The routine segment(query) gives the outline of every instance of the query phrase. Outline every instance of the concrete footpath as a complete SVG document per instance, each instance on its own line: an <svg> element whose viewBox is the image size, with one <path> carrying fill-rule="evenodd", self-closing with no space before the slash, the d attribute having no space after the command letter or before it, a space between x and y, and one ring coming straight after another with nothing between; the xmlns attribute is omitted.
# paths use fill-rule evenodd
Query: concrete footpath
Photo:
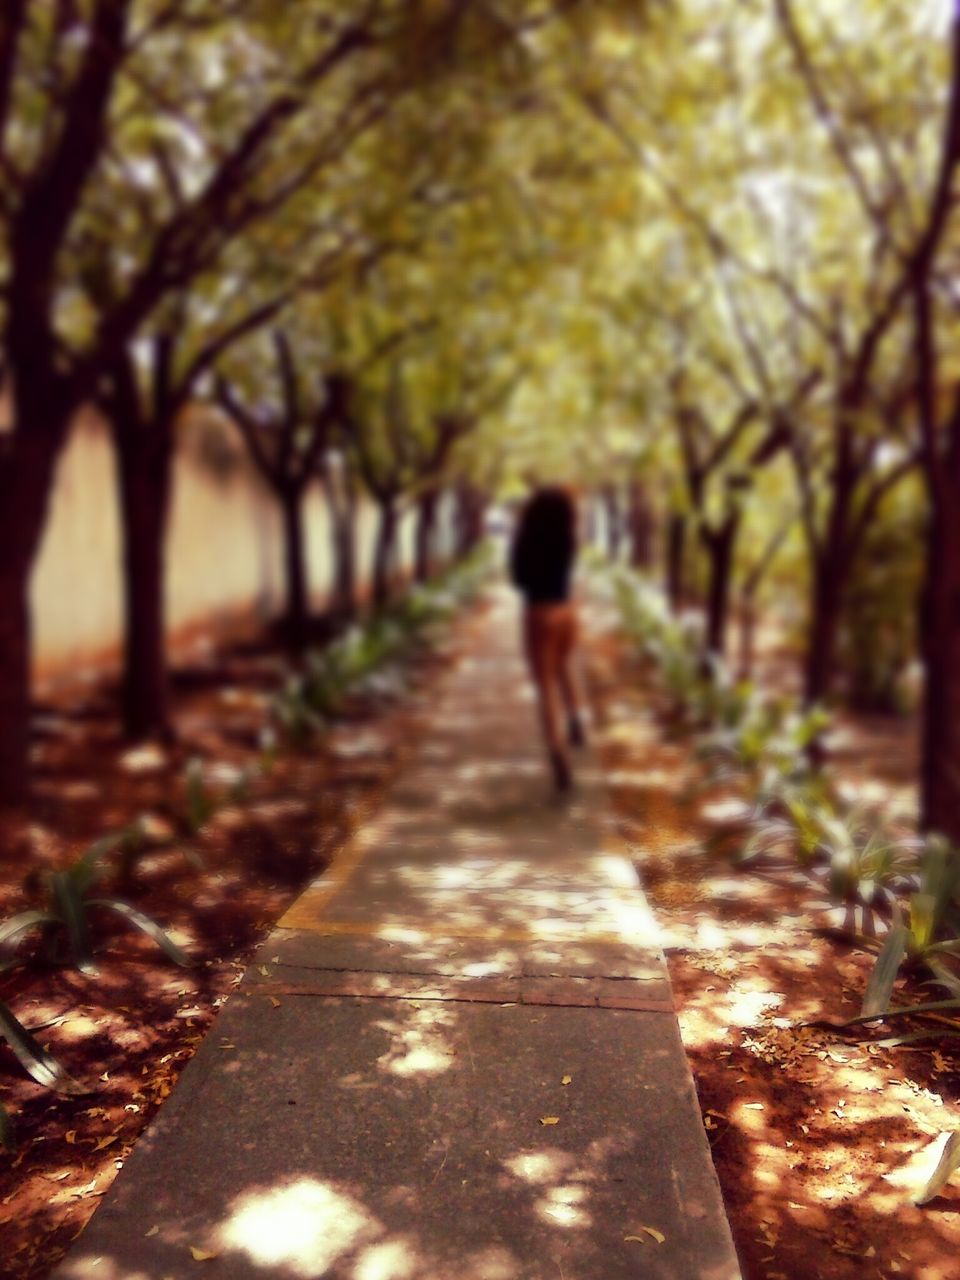
<svg viewBox="0 0 960 1280"><path fill-rule="evenodd" d="M562 804L552 798L537 736L535 707L518 657L516 605L498 592L493 609L469 628L466 655L438 688L431 729L375 819L279 922L67 1260L53 1273L57 1280L151 1280L333 1277L337 1280L735 1280L739 1271L676 1020L656 928L632 867L613 837L601 780L588 751L580 755L576 793Z"/></svg>

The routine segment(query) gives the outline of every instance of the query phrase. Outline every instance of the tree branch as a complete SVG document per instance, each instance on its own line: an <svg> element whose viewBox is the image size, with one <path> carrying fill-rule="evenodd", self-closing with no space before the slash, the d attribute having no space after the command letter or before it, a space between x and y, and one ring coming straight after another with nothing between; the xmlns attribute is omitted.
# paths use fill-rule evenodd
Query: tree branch
<svg viewBox="0 0 960 1280"><path fill-rule="evenodd" d="M291 344L288 336L283 329L276 329L273 334L273 343L283 405L283 414L288 423L297 424L301 421L301 400L298 376Z"/></svg>
<svg viewBox="0 0 960 1280"><path fill-rule="evenodd" d="M214 338L209 341L194 358L180 379L180 385L186 392L190 391L199 377L210 369L232 345L268 323L291 301L294 294L292 288L281 292L245 313Z"/></svg>
<svg viewBox="0 0 960 1280"><path fill-rule="evenodd" d="M125 34L132 0L96 0L83 59L66 95L63 124L57 140L27 183L12 229L11 246L13 261L12 291L18 303L47 295L54 265L85 186L103 150L106 137L106 118L114 84L126 53Z"/></svg>
<svg viewBox="0 0 960 1280"><path fill-rule="evenodd" d="M874 199L864 175L836 120L836 114L831 106L793 12L792 0L774 0L779 22L790 47L798 71L805 85L815 112L827 135L835 155L850 179L861 205L884 243L889 243L890 237L889 225L882 208Z"/></svg>
<svg viewBox="0 0 960 1280"><path fill-rule="evenodd" d="M0 154L7 156L6 132L10 114L19 43L24 29L28 4L28 0L5 0L0 12Z"/></svg>
<svg viewBox="0 0 960 1280"><path fill-rule="evenodd" d="M282 478L281 473L263 447L258 424L253 416L235 395L230 384L223 375L217 374L215 381L215 394L218 404L230 420L235 423L242 435L257 469L274 489L280 485Z"/></svg>
<svg viewBox="0 0 960 1280"><path fill-rule="evenodd" d="M906 457L876 480L871 486L850 528L848 539L851 557L858 551L866 534L876 518L882 499L916 469L920 460L919 453L915 451Z"/></svg>

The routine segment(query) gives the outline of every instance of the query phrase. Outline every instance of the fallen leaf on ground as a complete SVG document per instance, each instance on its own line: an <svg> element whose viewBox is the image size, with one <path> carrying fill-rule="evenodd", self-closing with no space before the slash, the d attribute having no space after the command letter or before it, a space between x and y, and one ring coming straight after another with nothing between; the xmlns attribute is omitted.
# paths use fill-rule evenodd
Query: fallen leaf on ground
<svg viewBox="0 0 960 1280"><path fill-rule="evenodd" d="M214 1259L220 1256L219 1251L208 1251L194 1246L190 1246L190 1251L194 1260L199 1261L206 1261Z"/></svg>
<svg viewBox="0 0 960 1280"><path fill-rule="evenodd" d="M94 1146L94 1151L99 1151L104 1149L109 1146L117 1140L119 1135L117 1134L102 1137Z"/></svg>
<svg viewBox="0 0 960 1280"><path fill-rule="evenodd" d="M68 1203L75 1198L84 1198L88 1195L104 1194L96 1190L97 1176L88 1183L80 1187L68 1188L51 1197L49 1204L54 1205Z"/></svg>
<svg viewBox="0 0 960 1280"><path fill-rule="evenodd" d="M637 1229L647 1234L645 1235L660 1244L664 1243L666 1238L664 1234L657 1229L653 1227L642 1225ZM629 1235L623 1238L625 1242L636 1242L645 1243L647 1242L644 1236L636 1235Z"/></svg>
<svg viewBox="0 0 960 1280"><path fill-rule="evenodd" d="M559 1117L555 1116L545 1116L540 1118L539 1124L546 1126L557 1125L559 1122Z"/></svg>
<svg viewBox="0 0 960 1280"><path fill-rule="evenodd" d="M160 1229L158 1225L153 1225L145 1234L146 1237L149 1238L159 1234Z"/></svg>
<svg viewBox="0 0 960 1280"><path fill-rule="evenodd" d="M563 1075L561 1082L562 1086L566 1086L572 1083L572 1077L569 1075Z"/></svg>

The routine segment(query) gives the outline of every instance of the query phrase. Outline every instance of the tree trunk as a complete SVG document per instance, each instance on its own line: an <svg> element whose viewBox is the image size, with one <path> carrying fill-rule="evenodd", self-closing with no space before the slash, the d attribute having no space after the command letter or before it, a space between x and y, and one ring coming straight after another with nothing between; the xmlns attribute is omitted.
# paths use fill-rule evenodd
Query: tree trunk
<svg viewBox="0 0 960 1280"><path fill-rule="evenodd" d="M398 514L395 500L391 498L380 502L379 507L379 523L376 542L371 586L373 603L376 609L381 609L388 603L390 596L398 526Z"/></svg>
<svg viewBox="0 0 960 1280"><path fill-rule="evenodd" d="M418 505L415 557L415 578L418 583L426 583L434 571L434 546L440 493L432 488L421 495Z"/></svg>
<svg viewBox="0 0 960 1280"><path fill-rule="evenodd" d="M352 504L347 504L332 513L331 528L333 546L334 580L333 611L336 617L345 620L351 620L356 614L356 558L355 509Z"/></svg>
<svg viewBox="0 0 960 1280"><path fill-rule="evenodd" d="M629 553L631 566L642 571L650 570L653 562L653 536L654 528L653 515L645 489L640 481L634 479L630 486L628 515L630 544Z"/></svg>
<svg viewBox="0 0 960 1280"><path fill-rule="evenodd" d="M0 552L0 807L22 805L28 800L29 766L31 621L28 600L32 557Z"/></svg>
<svg viewBox="0 0 960 1280"><path fill-rule="evenodd" d="M739 636L738 677L744 680L752 678L755 654L756 612L756 603L755 592L751 587L747 587L740 593L739 610L740 615Z"/></svg>
<svg viewBox="0 0 960 1280"><path fill-rule="evenodd" d="M345 621L353 619L356 613L356 496L347 476L339 479L327 465L321 473L329 516L330 544L333 570L330 609L335 618Z"/></svg>
<svg viewBox="0 0 960 1280"><path fill-rule="evenodd" d="M954 505L946 510L935 509L929 525L927 578L921 616L921 649L926 669L921 774L921 821L924 829L941 833L960 849L960 510Z"/></svg>
<svg viewBox="0 0 960 1280"><path fill-rule="evenodd" d="M840 610L843 598L846 577L843 558L822 550L816 557L812 566L811 612L804 675L804 700L807 707L829 698L833 682Z"/></svg>
<svg viewBox="0 0 960 1280"><path fill-rule="evenodd" d="M309 618L308 582L303 514L303 488L292 484L278 494L281 503L284 540L285 605L283 628L288 643L293 650L300 649L306 641Z"/></svg>
<svg viewBox="0 0 960 1280"><path fill-rule="evenodd" d="M619 498L616 488L611 485L604 488L602 497L605 516L605 527L607 547L607 553L610 560L615 563L619 560L621 545L621 535L622 531Z"/></svg>
<svg viewBox="0 0 960 1280"><path fill-rule="evenodd" d="M344 618L351 619L355 616L357 608L357 532L358 502L357 495L352 485L348 484L346 488L339 529L338 540L339 551L337 573L337 593L341 614Z"/></svg>
<svg viewBox="0 0 960 1280"><path fill-rule="evenodd" d="M701 539L707 553L709 565L709 576L707 610L706 643L707 651L722 658L725 654L729 614L730 594L735 546L740 523L738 517L729 517L719 529L701 531Z"/></svg>
<svg viewBox="0 0 960 1280"><path fill-rule="evenodd" d="M152 421L115 420L113 424L123 534L124 650L122 705L124 732L132 740L170 733L170 697L166 642L166 543L172 482L173 436L172 414Z"/></svg>
<svg viewBox="0 0 960 1280"><path fill-rule="evenodd" d="M823 540L818 544L810 543L811 601L808 647L804 675L804 699L807 706L826 700L830 695L835 673L835 658L840 618L850 568L856 549L850 536L851 515L857 476L851 457L851 436L849 431L839 431L836 439L830 507Z"/></svg>
<svg viewBox="0 0 960 1280"><path fill-rule="evenodd" d="M3 532L0 538L0 807L24 805L29 798L29 763L31 652L32 636L30 598L31 573L46 522L56 464L67 433L68 421L66 413L47 423L26 408L23 419L31 425L16 427L5 451L0 449L0 509L3 513Z"/></svg>
<svg viewBox="0 0 960 1280"><path fill-rule="evenodd" d="M672 611L677 612L682 606L686 589L685 574L686 519L682 513L672 513L669 520L667 535L667 594Z"/></svg>
<svg viewBox="0 0 960 1280"><path fill-rule="evenodd" d="M457 525L458 529L457 554L461 558L470 554L483 538L483 524L486 507L486 500L483 494L471 485L463 484L457 490Z"/></svg>

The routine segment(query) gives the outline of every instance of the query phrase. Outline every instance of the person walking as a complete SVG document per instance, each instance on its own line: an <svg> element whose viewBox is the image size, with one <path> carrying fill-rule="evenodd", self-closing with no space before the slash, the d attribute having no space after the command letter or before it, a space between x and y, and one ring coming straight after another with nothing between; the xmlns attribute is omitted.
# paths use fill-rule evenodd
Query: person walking
<svg viewBox="0 0 960 1280"><path fill-rule="evenodd" d="M584 733L571 666L578 633L576 610L570 590L577 548L575 503L568 491L558 485L536 489L521 513L510 551L510 578L524 597L523 634L527 660L536 687L544 738L557 792L568 792L573 784L569 748L583 745Z"/></svg>

